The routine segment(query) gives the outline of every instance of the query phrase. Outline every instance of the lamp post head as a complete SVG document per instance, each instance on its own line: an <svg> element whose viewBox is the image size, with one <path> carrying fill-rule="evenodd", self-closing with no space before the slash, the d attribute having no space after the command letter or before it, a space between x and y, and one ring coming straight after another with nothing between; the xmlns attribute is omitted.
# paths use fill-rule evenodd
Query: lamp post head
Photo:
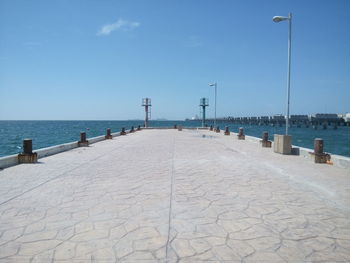
<svg viewBox="0 0 350 263"><path fill-rule="evenodd" d="M210 83L207 85L212 86L216 86L216 83Z"/></svg>
<svg viewBox="0 0 350 263"><path fill-rule="evenodd" d="M272 20L277 23L285 20L289 20L290 18L291 17L276 16L274 16Z"/></svg>

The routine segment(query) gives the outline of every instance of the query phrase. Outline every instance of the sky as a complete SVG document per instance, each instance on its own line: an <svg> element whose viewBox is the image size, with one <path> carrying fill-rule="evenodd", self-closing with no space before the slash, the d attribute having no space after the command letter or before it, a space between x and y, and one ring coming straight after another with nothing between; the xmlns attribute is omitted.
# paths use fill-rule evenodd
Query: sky
<svg viewBox="0 0 350 263"><path fill-rule="evenodd" d="M178 120L199 115L199 100L203 97L210 99L207 116L214 117L214 89L209 83L217 82L217 117L286 114L288 54L288 21L274 23L271 18L276 15L286 16L292 11L292 44L290 114L335 113L350 113L350 0L344 0L138 0L0 0L0 120L113 120L144 119L144 110L141 105L142 98L148 97L152 99L152 119L164 118Z"/></svg>

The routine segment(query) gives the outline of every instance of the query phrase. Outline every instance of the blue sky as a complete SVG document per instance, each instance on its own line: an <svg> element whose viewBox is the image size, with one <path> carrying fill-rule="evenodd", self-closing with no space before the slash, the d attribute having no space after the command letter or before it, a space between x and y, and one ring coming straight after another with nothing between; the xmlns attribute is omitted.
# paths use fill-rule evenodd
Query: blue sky
<svg viewBox="0 0 350 263"><path fill-rule="evenodd" d="M104 0L30 0L0 0L0 119L38 119L51 120L86 119L105 120L142 119L144 114L140 99L147 96L152 99L152 118L184 119L199 114L199 98L209 97L208 116L214 116L214 89L207 84L216 81L218 85L217 116L255 116L285 113L286 95L288 22L272 23L272 17L276 15L287 16L289 12L293 12L293 29L291 87L291 114L306 114L319 112L340 113L350 112L350 1L346 0L243 0L137 0L114 1Z"/></svg>

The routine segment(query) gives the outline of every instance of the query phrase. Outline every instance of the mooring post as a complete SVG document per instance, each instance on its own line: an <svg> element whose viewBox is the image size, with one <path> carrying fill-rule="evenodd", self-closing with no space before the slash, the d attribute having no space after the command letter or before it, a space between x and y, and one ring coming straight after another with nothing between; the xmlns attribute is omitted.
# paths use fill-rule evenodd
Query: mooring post
<svg viewBox="0 0 350 263"><path fill-rule="evenodd" d="M78 146L80 147L84 146L88 146L89 144L88 140L86 140L86 132L80 132L80 141L78 142Z"/></svg>
<svg viewBox="0 0 350 263"><path fill-rule="evenodd" d="M32 140L30 139L24 139L23 142L23 153L26 154L32 154Z"/></svg>
<svg viewBox="0 0 350 263"><path fill-rule="evenodd" d="M218 125L215 130L216 133L220 133L220 129Z"/></svg>
<svg viewBox="0 0 350 263"><path fill-rule="evenodd" d="M125 129L124 126L121 130L120 135L126 135Z"/></svg>
<svg viewBox="0 0 350 263"><path fill-rule="evenodd" d="M138 125L137 130L138 131L142 130L141 129L140 125Z"/></svg>
<svg viewBox="0 0 350 263"><path fill-rule="evenodd" d="M134 126L131 126L130 133L136 132L135 131Z"/></svg>
<svg viewBox="0 0 350 263"><path fill-rule="evenodd" d="M106 131L105 139L112 139L111 130L110 128L107 128Z"/></svg>
<svg viewBox="0 0 350 263"><path fill-rule="evenodd" d="M325 154L323 150L324 144L323 139L319 138L316 138L314 141L314 147L315 163L327 163L327 160L330 159L330 155L329 154Z"/></svg>
<svg viewBox="0 0 350 263"><path fill-rule="evenodd" d="M182 126L180 124L178 127L178 131L182 131Z"/></svg>
<svg viewBox="0 0 350 263"><path fill-rule="evenodd" d="M23 152L19 154L18 155L18 163L36 163L37 161L37 153L33 153L32 150L32 140L30 139L24 139L23 142Z"/></svg>
<svg viewBox="0 0 350 263"><path fill-rule="evenodd" d="M174 128L175 129L177 129L177 125L175 123Z"/></svg>
<svg viewBox="0 0 350 263"><path fill-rule="evenodd" d="M224 135L230 135L229 127L227 126L226 125Z"/></svg>
<svg viewBox="0 0 350 263"><path fill-rule="evenodd" d="M262 141L261 139L262 147L271 147L271 143L272 145L271 141L268 140L268 132L266 131L264 131L262 135Z"/></svg>
<svg viewBox="0 0 350 263"><path fill-rule="evenodd" d="M240 126L239 131L238 135L237 135L239 140L245 140L244 130L242 126L241 128Z"/></svg>
<svg viewBox="0 0 350 263"><path fill-rule="evenodd" d="M210 129L208 130L213 131L213 125L210 125Z"/></svg>

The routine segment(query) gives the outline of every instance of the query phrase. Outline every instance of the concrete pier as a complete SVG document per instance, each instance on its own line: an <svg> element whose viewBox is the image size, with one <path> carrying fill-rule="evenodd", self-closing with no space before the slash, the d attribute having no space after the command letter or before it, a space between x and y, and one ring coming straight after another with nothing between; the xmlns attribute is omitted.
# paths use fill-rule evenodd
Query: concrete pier
<svg viewBox="0 0 350 263"><path fill-rule="evenodd" d="M117 137L40 159L38 163L17 165L0 171L0 262L322 262L350 262L350 170L324 164L316 164L305 158L296 156L275 154L271 149L261 147L259 140L246 136L246 140L239 140L234 132L229 136L204 130L160 130L152 129Z"/></svg>

